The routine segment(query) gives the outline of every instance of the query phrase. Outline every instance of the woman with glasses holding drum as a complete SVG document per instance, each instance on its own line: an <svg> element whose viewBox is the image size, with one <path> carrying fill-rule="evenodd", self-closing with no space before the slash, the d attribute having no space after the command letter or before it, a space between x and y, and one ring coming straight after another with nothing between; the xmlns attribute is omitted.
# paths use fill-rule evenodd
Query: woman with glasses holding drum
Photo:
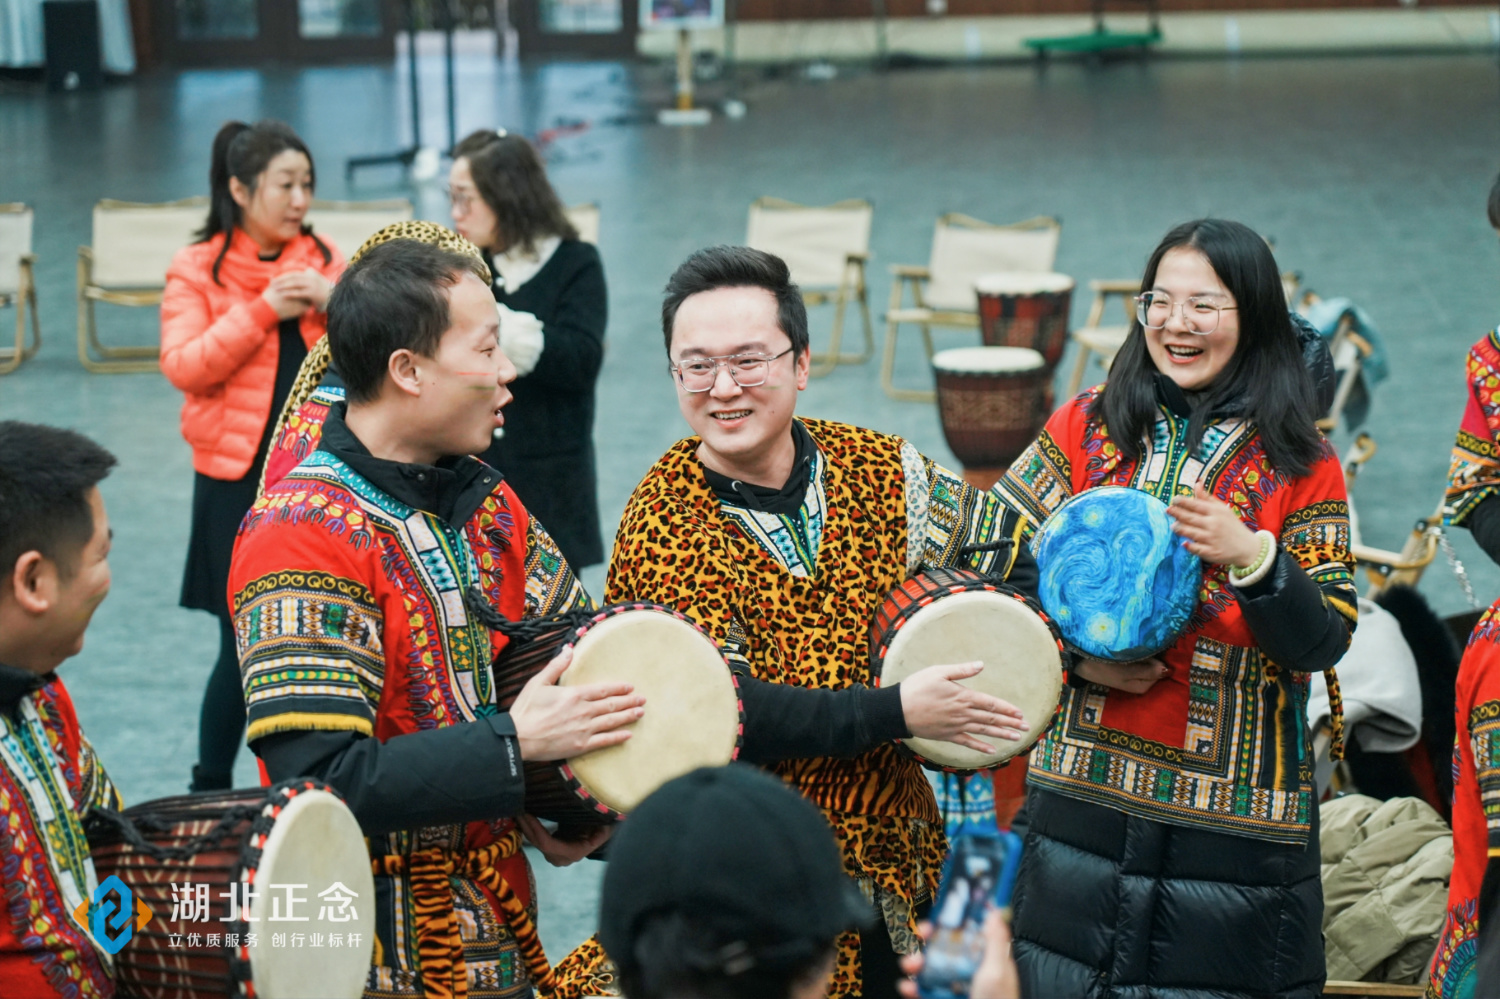
<svg viewBox="0 0 1500 999"><path fill-rule="evenodd" d="M501 347L516 366L519 378L510 385L514 398L490 448L479 457L504 473L530 511L547 525L562 552L576 569L600 563L604 557L598 514L596 464L592 435L596 383L603 357L608 307L604 274L597 248L580 238L548 180L540 157L527 138L502 131L478 130L455 146L449 185L453 228L481 249L494 276L493 291L501 313Z"/></svg>
<svg viewBox="0 0 1500 999"><path fill-rule="evenodd" d="M1356 617L1345 486L1337 458L1315 427L1317 400L1266 241L1240 223L1205 218L1172 228L1148 260L1133 328L1105 383L1064 405L996 488L1033 528L1042 602L1076 655L1058 720L1031 755L1028 846L1015 893L1015 950L1026 995L1107 996L1165 991L1184 996L1317 996L1325 980L1317 814L1304 712L1311 672L1326 671L1334 712L1334 754L1341 753L1341 718L1332 666L1346 650Z"/></svg>

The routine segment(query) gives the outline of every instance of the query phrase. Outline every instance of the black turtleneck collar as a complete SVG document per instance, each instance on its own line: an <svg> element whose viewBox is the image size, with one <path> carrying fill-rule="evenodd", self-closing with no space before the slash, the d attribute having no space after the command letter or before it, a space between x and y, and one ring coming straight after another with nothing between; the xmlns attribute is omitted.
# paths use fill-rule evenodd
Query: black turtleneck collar
<svg viewBox="0 0 1500 999"><path fill-rule="evenodd" d="M0 663L0 711L13 723L19 722L19 707L21 700L46 686L56 678L55 672L49 672L41 675Z"/></svg>
<svg viewBox="0 0 1500 999"><path fill-rule="evenodd" d="M778 515L795 515L802 507L807 489L811 482L811 469L817 453L817 446L801 421L793 419L791 432L796 450L792 471L784 484L778 487L744 482L718 473L704 465L705 476L710 487L721 502Z"/></svg>
<svg viewBox="0 0 1500 999"><path fill-rule="evenodd" d="M331 406L324 423L319 449L337 457L376 487L408 506L437 516L456 529L461 529L501 480L501 472L470 456L443 457L434 465L398 462L374 457L348 427L345 418L348 404L338 401Z"/></svg>

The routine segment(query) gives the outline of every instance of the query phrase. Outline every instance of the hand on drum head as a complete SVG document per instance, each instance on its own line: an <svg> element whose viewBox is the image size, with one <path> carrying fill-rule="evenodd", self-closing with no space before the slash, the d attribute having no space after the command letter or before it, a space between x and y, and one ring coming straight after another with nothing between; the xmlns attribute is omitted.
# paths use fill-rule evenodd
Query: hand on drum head
<svg viewBox="0 0 1500 999"><path fill-rule="evenodd" d="M604 826L591 829L583 837L576 839L566 839L553 835L532 815L521 815L517 821L526 840L538 849L552 866L565 867L584 859L605 843L613 832L614 826Z"/></svg>
<svg viewBox="0 0 1500 999"><path fill-rule="evenodd" d="M523 760L537 762L569 759L584 753L625 742L631 734L622 728L638 720L643 715L644 697L633 694L633 686L625 683L594 684L575 687L558 687L558 682L572 660L572 646L567 646L526 684L510 709Z"/></svg>
<svg viewBox="0 0 1500 999"><path fill-rule="evenodd" d="M1260 542L1255 533L1240 520L1232 507L1205 491L1200 483L1194 483L1192 496L1179 496L1174 498L1167 511L1175 522L1173 530L1185 539L1187 549L1207 562L1247 567L1256 563L1260 553Z"/></svg>
<svg viewBox="0 0 1500 999"><path fill-rule="evenodd" d="M979 736L1016 741L1025 735L1029 727L1020 709L1000 699L962 685L957 681L977 675L983 668L981 661L949 665L934 665L913 673L899 684L902 707L907 727L913 737L954 743L987 755L995 753L995 748L980 741Z"/></svg>
<svg viewBox="0 0 1500 999"><path fill-rule="evenodd" d="M1169 675L1170 669L1158 659L1151 658L1134 662L1114 662L1089 658L1083 658L1073 668L1074 672L1088 682L1135 694L1143 694L1159 680Z"/></svg>

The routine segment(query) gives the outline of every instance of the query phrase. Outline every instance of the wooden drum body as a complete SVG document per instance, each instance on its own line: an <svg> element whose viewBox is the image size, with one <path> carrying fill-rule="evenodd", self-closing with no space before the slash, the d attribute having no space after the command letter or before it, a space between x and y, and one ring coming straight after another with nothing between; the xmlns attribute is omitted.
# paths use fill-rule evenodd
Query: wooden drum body
<svg viewBox="0 0 1500 999"><path fill-rule="evenodd" d="M363 994L375 945L374 884L367 846L356 819L339 797L318 781L299 778L270 788L196 794L157 800L91 818L88 828L92 857L100 881L117 876L154 914L114 958L120 994L155 999L358 997ZM195 897L205 900L202 909L190 903ZM293 886L291 904L285 886Z"/></svg>
<svg viewBox="0 0 1500 999"><path fill-rule="evenodd" d="M961 772L992 768L1029 749L1051 724L1061 697L1063 682L1063 643L1042 609L1019 592L977 573L966 570L930 570L911 578L885 598L872 627L871 668L880 686L898 683L919 670L933 665L983 661L984 671L961 683L1007 701L1021 709L1031 728L1020 742L987 739L997 751L989 756L953 743L913 738L902 741L905 749L927 768Z"/></svg>
<svg viewBox="0 0 1500 999"><path fill-rule="evenodd" d="M526 642L514 642L496 659L495 668L500 707L507 710L521 690L570 640L573 644L573 660L560 681L562 687L628 681L648 702L643 717L628 727L633 735L627 742L560 762L525 762L527 813L567 824L608 824L619 820L665 782L701 766L722 766L738 756L743 716L736 682L717 646L686 617L667 608L647 603L627 603L610 606L582 623L562 619L542 637Z"/></svg>
<svg viewBox="0 0 1500 999"><path fill-rule="evenodd" d="M1007 347L972 347L940 351L933 358L938 404L944 435L949 445L966 469L1005 469L1029 446L1046 417L1043 399L1048 376L1043 356L1031 349Z"/></svg>
<svg viewBox="0 0 1500 999"><path fill-rule="evenodd" d="M975 281L982 342L986 345L1030 348L1042 354L1049 372L1056 368L1066 347L1072 294L1075 284L1070 276L1054 273L1000 272L981 276Z"/></svg>

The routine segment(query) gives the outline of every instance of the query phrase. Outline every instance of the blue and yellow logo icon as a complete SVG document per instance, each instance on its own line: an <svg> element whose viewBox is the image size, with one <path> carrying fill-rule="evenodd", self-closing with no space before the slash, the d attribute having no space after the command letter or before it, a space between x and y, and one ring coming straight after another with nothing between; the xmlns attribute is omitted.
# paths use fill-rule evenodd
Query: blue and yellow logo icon
<svg viewBox="0 0 1500 999"><path fill-rule="evenodd" d="M74 913L75 918L88 929L100 947L109 954L117 954L129 941L136 930L143 930L155 913L143 902L134 896L132 890L114 874L99 884L91 900L80 905Z"/></svg>

